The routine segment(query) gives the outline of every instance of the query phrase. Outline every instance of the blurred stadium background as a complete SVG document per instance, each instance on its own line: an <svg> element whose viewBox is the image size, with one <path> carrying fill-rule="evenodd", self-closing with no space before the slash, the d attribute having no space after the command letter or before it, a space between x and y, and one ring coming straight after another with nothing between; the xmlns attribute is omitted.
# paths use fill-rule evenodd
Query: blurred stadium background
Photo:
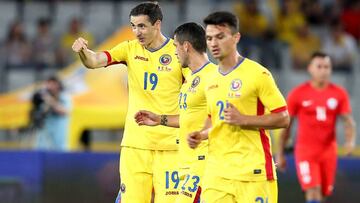
<svg viewBox="0 0 360 203"><path fill-rule="evenodd" d="M69 202L113 202L118 188L118 162L120 145L127 106L127 94L126 67L117 67L88 71L79 62L71 50L71 45L77 37L82 36L89 40L90 47L97 50L104 50L112 47L121 41L133 38L128 21L129 10L141 1L59 0L40 1L30 0L0 0L0 202L42 202L46 203ZM331 55L334 65L333 81L343 86L349 91L355 120L360 123L360 82L360 0L354 0L170 0L159 0L164 16L162 29L165 35L172 37L172 32L179 24L190 21L202 23L202 18L212 11L221 10L233 11L239 16L242 38L238 47L240 52L245 56L260 62L272 71L282 92L286 95L291 88L307 79L306 64L312 52L316 50L324 50ZM65 152L51 151L39 151L34 148L34 138L35 134L29 126L30 99L34 91L41 87L42 81L54 73L60 76L65 84L66 91L72 95L73 107L70 117L70 121L68 144L69 150ZM360 202L360 194L355 191L360 187L360 152L358 148L353 157L341 157L338 164L337 183L335 187L335 193L327 202ZM291 153L289 168L286 174L279 174L280 202L304 202L303 197L297 182ZM343 126L338 126L338 140L341 145L344 140ZM273 141L276 149L277 132L273 132ZM343 152L340 146L339 155Z"/></svg>

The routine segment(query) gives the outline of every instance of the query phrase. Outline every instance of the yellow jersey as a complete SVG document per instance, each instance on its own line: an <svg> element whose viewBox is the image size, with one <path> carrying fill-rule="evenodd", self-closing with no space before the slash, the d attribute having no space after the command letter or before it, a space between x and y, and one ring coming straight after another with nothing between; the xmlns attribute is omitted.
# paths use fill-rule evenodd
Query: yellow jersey
<svg viewBox="0 0 360 203"><path fill-rule="evenodd" d="M148 110L158 114L173 115L178 114L178 97L183 80L181 63L180 65L175 54L175 47L172 39L168 38L159 49L149 50L144 47L136 40L122 42L110 50L105 52L108 58L108 65L116 63L123 63L127 65L128 69L128 74L129 102L123 139L121 145L136 148L152 150L177 150L178 136L178 129L164 126L158 126L154 127L146 126L140 126L134 121L134 114L140 110Z"/></svg>
<svg viewBox="0 0 360 203"><path fill-rule="evenodd" d="M196 149L192 149L188 146L187 141L187 137L189 133L202 130L205 122L208 116L207 112L207 108L205 94L205 85L206 85L209 73L213 72L217 70L216 66L212 63L208 62L195 71L190 75L186 79L186 80L182 86L179 97L179 107L180 111L179 118L180 131L179 140L180 141L179 148L180 164L180 168L188 168L191 164L195 162L204 160L207 155L208 148L208 144L207 140L202 142Z"/></svg>
<svg viewBox="0 0 360 203"><path fill-rule="evenodd" d="M211 117L212 128L209 134L209 152L207 165L205 173L229 179L233 179L243 181L260 181L276 179L276 174L271 152L271 143L269 134L266 130L262 129L241 128L240 126L230 125L224 122L224 111L228 103L232 103L243 115L260 115L267 114L271 112L280 112L286 110L286 103L284 98L277 87L271 74L268 70L252 60L244 58L226 74L221 73L219 69L210 79L206 89L206 93L208 112Z"/></svg>

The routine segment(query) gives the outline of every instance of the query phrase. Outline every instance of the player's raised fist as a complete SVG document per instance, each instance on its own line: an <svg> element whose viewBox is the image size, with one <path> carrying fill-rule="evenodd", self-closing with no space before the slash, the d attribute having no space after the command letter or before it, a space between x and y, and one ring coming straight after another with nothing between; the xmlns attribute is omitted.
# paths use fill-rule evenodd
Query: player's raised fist
<svg viewBox="0 0 360 203"><path fill-rule="evenodd" d="M73 44L72 47L73 51L77 52L77 53L84 49L87 49L88 43L88 41L80 37L81 38L76 39Z"/></svg>

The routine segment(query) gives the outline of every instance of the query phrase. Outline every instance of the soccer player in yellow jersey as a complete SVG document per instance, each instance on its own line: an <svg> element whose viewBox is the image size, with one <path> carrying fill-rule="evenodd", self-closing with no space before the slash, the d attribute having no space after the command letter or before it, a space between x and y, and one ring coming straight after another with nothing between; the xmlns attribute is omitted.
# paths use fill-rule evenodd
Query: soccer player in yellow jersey
<svg viewBox="0 0 360 203"><path fill-rule="evenodd" d="M160 115L144 110L138 112L135 117L136 121L141 125L150 125L148 126L164 125L174 127L180 127L179 146L179 172L173 172L176 174L168 174L166 180L169 186L171 181L176 183L175 187L179 190L180 194L177 199L176 203L198 203L201 192L201 181L207 155L207 140L205 140L195 149L191 149L187 143L187 135L191 132L201 130L204 122L207 118L205 91L205 85L210 74L217 70L215 65L209 62L206 53L206 47L205 30L199 25L195 23L186 23L176 28L175 33L174 42L178 59L183 67L189 67L193 73L186 78L186 82L182 85L181 92L179 96L179 105L180 111L179 115Z"/></svg>
<svg viewBox="0 0 360 203"><path fill-rule="evenodd" d="M256 62L241 56L236 50L236 46L240 39L240 34L238 30L238 19L230 12L215 12L205 18L207 46L213 56L219 63L218 71L210 78L206 88L206 94L208 111L212 126L211 128L191 133L188 138L190 147L196 147L200 140L208 138L209 144L209 152L204 174L203 183L204 190L201 198L203 203L277 203L277 185L275 168L271 152L270 136L267 129L282 128L287 127L289 120L285 100L278 89L270 72L265 68Z"/></svg>
<svg viewBox="0 0 360 203"><path fill-rule="evenodd" d="M132 9L129 16L132 29L137 39L132 41L126 41L119 44L110 50L102 52L94 52L87 48L87 40L80 38L73 43L73 50L79 54L84 65L89 68L98 68L117 63L126 63L128 70L129 104L124 135L121 146L120 166L121 186L121 203L150 203L153 187L155 194L155 203L174 202L178 192L172 186L168 187L166 180L168 174L172 174L176 168L177 158L177 129L164 126L150 127L137 125L134 119L135 113L141 109L147 109L159 114L169 115L178 114L178 96L183 81L182 74L182 69L175 55L175 47L172 40L164 36L161 32L162 11L157 3L147 2L138 5Z"/></svg>

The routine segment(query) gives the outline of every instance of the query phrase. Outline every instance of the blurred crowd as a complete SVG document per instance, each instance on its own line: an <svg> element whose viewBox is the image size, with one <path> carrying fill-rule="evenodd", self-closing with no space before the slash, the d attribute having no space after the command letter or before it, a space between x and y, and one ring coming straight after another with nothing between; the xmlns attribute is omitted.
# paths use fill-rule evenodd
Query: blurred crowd
<svg viewBox="0 0 360 203"><path fill-rule="evenodd" d="M278 52L284 46L288 46L292 62L293 68L297 70L306 69L306 65L309 60L312 53L317 50L322 50L329 54L333 61L335 72L352 73L355 58L358 53L360 38L360 0L243 0L235 4L235 11L240 20L240 30L242 37L239 47L244 55L248 55L256 54L261 62L271 68L281 67L280 62L281 53Z"/></svg>
<svg viewBox="0 0 360 203"><path fill-rule="evenodd" d="M233 2L234 11L240 18L240 30L242 37L239 46L239 50L244 56L256 59L261 63L271 69L282 69L281 60L283 50L288 50L292 61L292 67L296 70L304 70L311 54L317 50L323 50L332 57L335 71L349 73L353 71L354 61L358 53L360 38L360 0L241 0L228 2ZM51 18L41 18L37 20L37 31L34 37L29 38L24 30L24 25L22 21L16 20L8 26L6 38L0 44L1 61L0 65L2 70L0 80L5 82L7 74L11 69L32 68L35 74L35 80L45 79L42 75L45 69L53 69L57 70L73 62L76 57L71 48L73 41L80 36L88 39L90 48L94 45L96 36L84 30L81 19L74 17L68 23L68 28L61 28L63 33L53 33ZM209 0L215 10L224 1L216 0ZM193 2L189 1L173 1L179 4L179 9L183 9L183 4L189 4ZM6 89L5 84L1 84L0 91Z"/></svg>
<svg viewBox="0 0 360 203"><path fill-rule="evenodd" d="M74 17L69 21L67 30L59 36L55 35L52 31L52 24L50 19L46 18L40 18L37 22L36 34L33 38L29 38L24 31L24 25L21 21L17 20L10 24L7 33L6 38L3 43L0 44L0 52L3 58L2 65L2 74L5 78L7 74L11 69L33 69L35 74L35 79L36 81L45 79L42 74L47 68L55 71L64 67L75 60L76 56L72 51L71 47L74 40L81 36L85 38L89 41L89 45L93 47L94 41L94 37L91 33L84 31L81 19Z"/></svg>

